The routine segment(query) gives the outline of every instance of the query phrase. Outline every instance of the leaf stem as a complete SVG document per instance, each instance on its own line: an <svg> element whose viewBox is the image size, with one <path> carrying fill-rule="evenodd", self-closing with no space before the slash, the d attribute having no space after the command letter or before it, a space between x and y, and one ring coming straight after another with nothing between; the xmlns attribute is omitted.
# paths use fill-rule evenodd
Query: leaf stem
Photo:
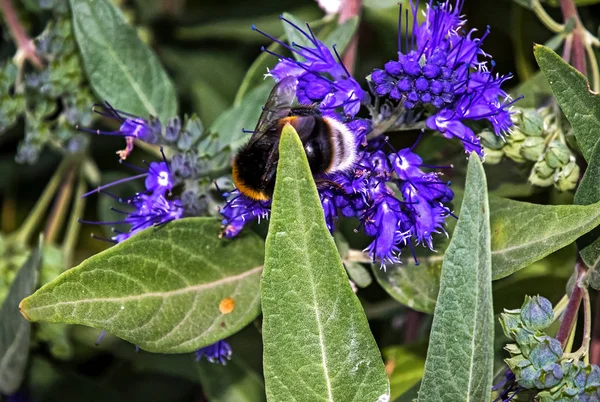
<svg viewBox="0 0 600 402"><path fill-rule="evenodd" d="M359 34L357 29L343 53L342 58L343 64L351 75L353 74L356 60ZM362 4L362 0L342 0L342 3L339 18L339 23L341 24L353 17L360 14Z"/></svg>
<svg viewBox="0 0 600 402"><path fill-rule="evenodd" d="M557 320L564 311L565 310L569 300L569 297L565 294L562 299L555 305L554 310L554 316L553 321Z"/></svg>
<svg viewBox="0 0 600 402"><path fill-rule="evenodd" d="M40 222L42 217L60 184L65 170L69 167L71 160L69 157L64 157L60 164L44 190L38 201L19 230L16 232L11 240L23 244L28 242L32 233Z"/></svg>
<svg viewBox="0 0 600 402"><path fill-rule="evenodd" d="M586 273L585 265L580 259L576 264L577 279L566 308L561 324L557 333L556 338L564 348L571 332L574 326L575 320L577 316L583 295L582 289L579 285L580 281Z"/></svg>
<svg viewBox="0 0 600 402"><path fill-rule="evenodd" d="M547 13L541 4L539 0L531 0L530 5L531 8L541 22L552 32L557 33L564 31L565 27L564 25L557 22Z"/></svg>
<svg viewBox="0 0 600 402"><path fill-rule="evenodd" d="M65 269L69 269L72 264L73 253L79 234L81 226L78 220L80 218L84 211L86 203L86 198L82 197L85 193L87 189L85 178L80 174L75 194L73 207L67 229L63 242L62 248L62 252L65 263Z"/></svg>
<svg viewBox="0 0 600 402"><path fill-rule="evenodd" d="M585 45L586 52L590 61L590 67L592 75L592 90L597 93L600 93L600 72L597 60L595 54L594 49L593 51L592 46L588 41Z"/></svg>
<svg viewBox="0 0 600 402"><path fill-rule="evenodd" d="M68 170L66 177L61 185L53 206L49 215L44 233L44 239L46 244L53 244L55 241L62 227L73 189L73 185L75 170L73 165Z"/></svg>
<svg viewBox="0 0 600 402"><path fill-rule="evenodd" d="M582 341L580 348L576 351L572 353L566 353L562 356L566 357L564 358L580 360L583 357L585 365L589 365L589 350L591 335L591 313L590 298L588 289L583 285L579 284L576 286L581 286L584 304L584 333Z"/></svg>
<svg viewBox="0 0 600 402"><path fill-rule="evenodd" d="M25 31L24 27L20 22L11 0L0 0L0 9L4 15L4 19L14 40L17 47L17 53L15 56L17 66L21 66L23 61L28 60L38 69L43 69L43 64L42 59L36 54L36 50L33 42Z"/></svg>

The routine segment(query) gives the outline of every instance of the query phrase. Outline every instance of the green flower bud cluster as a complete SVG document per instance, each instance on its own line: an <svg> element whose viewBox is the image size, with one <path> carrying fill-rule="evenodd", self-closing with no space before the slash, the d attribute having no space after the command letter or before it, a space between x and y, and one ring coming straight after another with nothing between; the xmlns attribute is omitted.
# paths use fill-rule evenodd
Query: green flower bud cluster
<svg viewBox="0 0 600 402"><path fill-rule="evenodd" d="M510 369L514 374L520 387L531 390L537 390L536 401L548 402L553 401L600 401L600 368L595 365L588 365L578 360L563 356L563 349L559 341L546 335L544 331L554 320L554 315L551 303L546 299L539 296L531 297L527 296L520 310L505 310L500 319L504 334L517 343L506 345L505 349L510 353L511 357L505 360Z"/></svg>
<svg viewBox="0 0 600 402"><path fill-rule="evenodd" d="M489 164L497 164L505 156L518 163L534 162L529 178L529 182L535 185L545 187L553 185L562 191L575 189L580 172L573 153L564 142L564 133L570 129L564 122L560 122L550 107L538 109L519 109L513 116L514 127L512 134L504 139L500 138L490 131L483 131L480 136L486 155L485 162Z"/></svg>
<svg viewBox="0 0 600 402"><path fill-rule="evenodd" d="M19 145L16 162L33 164L37 161L40 151L46 144L70 153L80 152L88 146L88 137L75 129L76 125L86 126L92 123L92 111L90 106L95 100L88 86L78 54L68 11L61 8L55 8L53 17L44 30L34 41L37 53L44 62L44 69L38 70L26 65L20 67L10 63L0 69L0 100L3 106L0 115L0 132L7 129L23 115L25 119L25 137Z"/></svg>

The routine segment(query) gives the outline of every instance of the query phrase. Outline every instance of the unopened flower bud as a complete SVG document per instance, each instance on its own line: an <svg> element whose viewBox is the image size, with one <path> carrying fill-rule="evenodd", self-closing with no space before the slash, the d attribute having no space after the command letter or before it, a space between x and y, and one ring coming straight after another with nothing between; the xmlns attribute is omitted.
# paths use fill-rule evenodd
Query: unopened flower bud
<svg viewBox="0 0 600 402"><path fill-rule="evenodd" d="M544 139L540 136L536 137L527 137L523 142L521 149L521 153L524 158L531 161L537 161L544 150L545 146Z"/></svg>
<svg viewBox="0 0 600 402"><path fill-rule="evenodd" d="M495 150L499 150L506 144L502 137L489 130L485 129L479 134L480 140L483 146Z"/></svg>
<svg viewBox="0 0 600 402"><path fill-rule="evenodd" d="M538 338L538 344L534 346L529 355L529 359L536 368L543 368L560 360L563 353L561 343L557 340L548 336L543 336Z"/></svg>
<svg viewBox="0 0 600 402"><path fill-rule="evenodd" d="M546 187L552 185L554 182L554 169L547 164L545 160L537 161L534 166L528 179L530 183L542 187Z"/></svg>
<svg viewBox="0 0 600 402"><path fill-rule="evenodd" d="M576 186L579 178L580 170L579 166L573 161L570 162L558 172L557 176L557 180L555 184L556 188L562 191L566 191L573 190Z"/></svg>
<svg viewBox="0 0 600 402"><path fill-rule="evenodd" d="M523 109L519 115L519 119L518 126L521 132L528 136L541 136L543 132L543 119L541 115L534 109Z"/></svg>
<svg viewBox="0 0 600 402"><path fill-rule="evenodd" d="M504 153L502 150L498 150L485 147L484 148L484 163L491 165L494 165L499 163L502 159L504 155Z"/></svg>
<svg viewBox="0 0 600 402"><path fill-rule="evenodd" d="M566 145L559 141L555 140L550 143L547 151L545 155L545 159L548 164L551 168L558 168L564 166L569 163L570 159L571 153Z"/></svg>
<svg viewBox="0 0 600 402"><path fill-rule="evenodd" d="M529 297L531 296L526 296L525 301L522 307L520 316L524 325L528 328L534 330L541 330L547 327L552 323L554 316L552 305L546 298L539 296Z"/></svg>

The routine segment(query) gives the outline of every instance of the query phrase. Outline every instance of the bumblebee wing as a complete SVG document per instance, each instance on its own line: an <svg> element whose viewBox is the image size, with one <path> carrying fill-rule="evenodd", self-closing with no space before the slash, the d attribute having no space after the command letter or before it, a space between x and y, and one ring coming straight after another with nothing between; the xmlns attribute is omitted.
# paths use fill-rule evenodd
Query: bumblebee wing
<svg viewBox="0 0 600 402"><path fill-rule="evenodd" d="M261 114L253 134L250 140L250 144L254 142L264 135L267 130L276 122L280 119L288 116L296 93L297 79L290 76L282 79L275 85L269 96Z"/></svg>

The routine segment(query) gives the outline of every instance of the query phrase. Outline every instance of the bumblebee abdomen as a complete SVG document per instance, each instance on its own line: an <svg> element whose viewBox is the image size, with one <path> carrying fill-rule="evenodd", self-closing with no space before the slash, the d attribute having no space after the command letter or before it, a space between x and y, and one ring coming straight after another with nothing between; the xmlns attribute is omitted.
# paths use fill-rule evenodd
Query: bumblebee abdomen
<svg viewBox="0 0 600 402"><path fill-rule="evenodd" d="M325 170L328 173L348 170L354 165L356 158L356 139L354 135L343 123L331 118L324 117L323 120L329 132L328 138L330 142L331 156L329 164Z"/></svg>
<svg viewBox="0 0 600 402"><path fill-rule="evenodd" d="M260 201L265 201L271 199L274 189L276 166L266 166L270 154L277 150L272 147L265 147L264 144L256 144L252 146L246 145L238 152L233 161L232 166L232 178L237 189L243 194L249 198Z"/></svg>

